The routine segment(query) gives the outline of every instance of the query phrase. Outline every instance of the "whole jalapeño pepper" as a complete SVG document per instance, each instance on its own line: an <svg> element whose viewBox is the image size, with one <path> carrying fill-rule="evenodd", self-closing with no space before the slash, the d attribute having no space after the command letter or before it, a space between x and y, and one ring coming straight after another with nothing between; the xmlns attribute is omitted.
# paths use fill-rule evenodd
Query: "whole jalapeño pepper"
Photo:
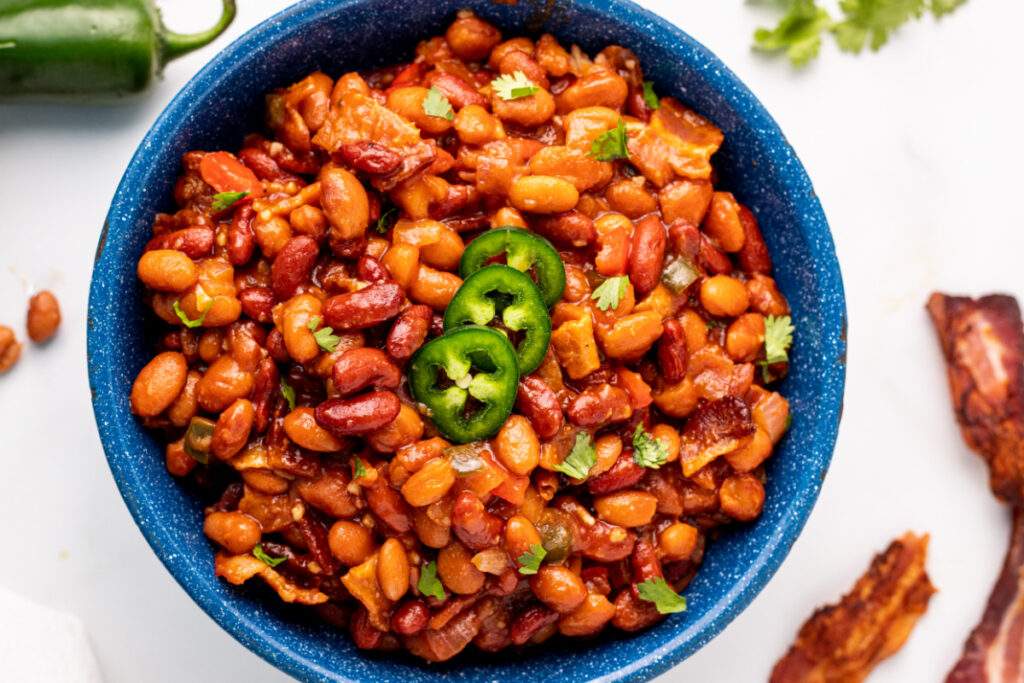
<svg viewBox="0 0 1024 683"><path fill-rule="evenodd" d="M465 250L460 262L460 276L465 279L502 256L507 266L531 275L541 293L545 303L549 307L558 302L564 290L566 278L562 259L551 243L542 237L526 230L513 227L499 227L488 231L471 241Z"/></svg>
<svg viewBox="0 0 1024 683"><path fill-rule="evenodd" d="M223 32L235 17L235 0L222 0L222 14L213 28L194 34L178 34L165 29L152 0L0 0L0 97L29 96L56 98L111 98L144 90L167 62L208 44Z"/></svg>
<svg viewBox="0 0 1024 683"><path fill-rule="evenodd" d="M444 327L446 332L466 325L495 326L514 339L520 374L526 375L536 369L545 358L551 335L551 320L540 292L528 276L516 269L502 265L491 265L475 272L466 279L450 302L445 312Z"/></svg>
<svg viewBox="0 0 1024 683"><path fill-rule="evenodd" d="M511 412L516 398L519 376L515 351L504 334L486 327L468 326L447 333L427 343L411 359L409 369L409 385L414 398L429 409L432 422L446 438L457 443L466 443L490 437L499 431Z"/></svg>

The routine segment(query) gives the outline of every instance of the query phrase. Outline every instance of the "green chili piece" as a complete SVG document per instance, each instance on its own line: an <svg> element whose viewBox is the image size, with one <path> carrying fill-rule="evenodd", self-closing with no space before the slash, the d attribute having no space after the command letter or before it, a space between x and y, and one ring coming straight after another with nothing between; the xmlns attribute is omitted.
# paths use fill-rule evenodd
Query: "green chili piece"
<svg viewBox="0 0 1024 683"><path fill-rule="evenodd" d="M450 332L427 343L412 358L409 366L410 388L414 397L427 408L436 427L448 439L456 443L466 443L490 437L500 429L510 414L516 398L519 376L515 350L505 335L488 327L466 326Z"/></svg>
<svg viewBox="0 0 1024 683"><path fill-rule="evenodd" d="M222 13L216 24L208 30L193 34L181 34L167 31L152 0L14 0L0 2L0 97L35 96L54 98L108 98L143 91L167 62L208 44L226 29L236 15L235 0L222 0Z"/></svg>
<svg viewBox="0 0 1024 683"><path fill-rule="evenodd" d="M551 336L551 320L540 293L530 278L516 269L502 265L491 265L475 272L466 279L447 307L444 318L444 327L447 332L468 324L487 326L496 325L499 329L513 337L521 376L528 374L537 368L545 357Z"/></svg>
<svg viewBox="0 0 1024 683"><path fill-rule="evenodd" d="M564 290L566 278L564 265L558 252L546 239L529 231L513 227L500 227L488 231L471 241L464 251L460 264L460 275L464 280L504 255L506 263L509 267L532 275L548 308L558 302Z"/></svg>
<svg viewBox="0 0 1024 683"><path fill-rule="evenodd" d="M208 463L210 447L215 426L215 422L207 418L196 416L191 419L183 441L184 450L194 459L204 465Z"/></svg>

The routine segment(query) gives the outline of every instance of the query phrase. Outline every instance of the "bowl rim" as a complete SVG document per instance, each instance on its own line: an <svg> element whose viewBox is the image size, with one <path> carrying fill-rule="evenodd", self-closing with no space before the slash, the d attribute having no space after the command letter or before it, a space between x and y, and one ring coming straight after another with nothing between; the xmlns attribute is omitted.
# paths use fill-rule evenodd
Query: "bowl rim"
<svg viewBox="0 0 1024 683"><path fill-rule="evenodd" d="M190 107L190 102L201 97L215 84L222 69L269 36L274 27L284 23L309 24L321 13L359 4L364 0L303 0L264 19L215 55L169 102L146 133L129 162L117 188L98 241L90 287L87 332L87 365L95 419L110 471L131 516L162 564L189 596L211 618L240 643L273 666L296 678L353 681L344 672L328 671L250 623L230 604L225 604L213 594L194 587L189 571L172 562L175 552L158 528L147 523L139 495L126 481L127 468L110 456L119 430L107 401L110 369L92 361L104 342L101 274L108 233L120 206L133 200L135 179L145 164L149 139L166 134ZM804 167L774 119L744 83L709 49L671 22L629 0L571 0L575 5L613 17L615 22L631 24L641 20L696 53L710 69L704 74L709 84L758 124L758 139L765 142L765 155L785 170L787 190L806 188L811 191L798 201L819 228L815 235L816 269L833 290L835 300L822 307L822 316L831 323L823 336L823 344L833 355L821 362L833 361L838 369L822 378L823 394L834 397L824 405L815 434L819 440L815 447L824 455L817 464L823 481L833 457L841 416L845 377L847 313L842 275L828 223ZM811 490L802 492L773 529L771 541L760 550L750 568L701 620L687 625L658 647L628 662L606 666L599 680L647 681L691 656L721 632L758 595L779 568L804 527L820 493L821 481Z"/></svg>

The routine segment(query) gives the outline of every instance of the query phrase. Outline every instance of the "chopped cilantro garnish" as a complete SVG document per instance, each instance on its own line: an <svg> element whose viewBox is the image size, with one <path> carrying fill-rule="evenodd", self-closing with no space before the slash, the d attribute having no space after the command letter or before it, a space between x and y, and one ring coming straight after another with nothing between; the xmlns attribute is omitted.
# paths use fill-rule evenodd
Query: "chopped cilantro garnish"
<svg viewBox="0 0 1024 683"><path fill-rule="evenodd" d="M518 572L523 575L531 575L536 574L543 560L547 554L546 548L539 544L532 544L528 552L521 554L517 559L519 566Z"/></svg>
<svg viewBox="0 0 1024 683"><path fill-rule="evenodd" d="M190 319L183 309L180 306L178 301L175 301L172 307L174 312L185 327L190 328L195 328L201 326L204 322L208 312L212 306L212 302L201 314L199 318L195 319Z"/></svg>
<svg viewBox="0 0 1024 683"><path fill-rule="evenodd" d="M294 388L289 385L284 379L280 379L280 390L282 395L288 404L290 410L294 410L296 405L296 396Z"/></svg>
<svg viewBox="0 0 1024 683"><path fill-rule="evenodd" d="M624 122L620 119L615 128L602 133L595 138L591 145L590 156L600 161L612 161L618 159L628 159L629 155L627 145L628 139Z"/></svg>
<svg viewBox="0 0 1024 683"><path fill-rule="evenodd" d="M654 84L650 81L643 81L643 99L647 107L652 110L656 110L660 108L660 102L654 90Z"/></svg>
<svg viewBox="0 0 1024 683"><path fill-rule="evenodd" d="M633 446L633 458L635 463L641 467L657 469L667 462L669 453L666 446L643 428L642 424L637 424L632 440Z"/></svg>
<svg viewBox="0 0 1024 683"><path fill-rule="evenodd" d="M615 276L607 279L592 292L591 298L597 300L597 306L600 310L605 311L617 308L621 299L626 295L629 278L624 276Z"/></svg>
<svg viewBox="0 0 1024 683"><path fill-rule="evenodd" d="M248 191L230 192L222 192L218 193L213 196L213 201L211 205L211 210L216 213L226 210L245 197L249 195Z"/></svg>
<svg viewBox="0 0 1024 683"><path fill-rule="evenodd" d="M267 565L273 568L286 561L287 557L273 557L267 554L263 549L261 544L257 544L252 550L252 554L258 559Z"/></svg>
<svg viewBox="0 0 1024 683"><path fill-rule="evenodd" d="M427 95L422 102L422 108L425 113L430 116L444 119L450 121L454 119L454 112L451 104L445 95L436 87L432 86L428 91Z"/></svg>
<svg viewBox="0 0 1024 683"><path fill-rule="evenodd" d="M440 581L437 577L437 565L436 561L431 561L421 567L419 579L417 583L417 587L420 593L425 596L434 597L439 600L445 599L445 593L442 585Z"/></svg>
<svg viewBox="0 0 1024 683"><path fill-rule="evenodd" d="M340 341L340 337L333 334L333 328L329 326L317 329L321 322L320 316L314 316L307 324L308 329L314 332L314 338L321 349L329 353L333 352L337 347Z"/></svg>
<svg viewBox="0 0 1024 683"><path fill-rule="evenodd" d="M641 599L653 603L660 614L678 613L686 610L686 601L685 597L678 595L666 582L664 578L659 577L648 579L637 585L637 591Z"/></svg>
<svg viewBox="0 0 1024 683"><path fill-rule="evenodd" d="M513 100L530 96L539 91L540 87L530 81L522 71L516 71L512 74L504 74L495 79L491 82L491 86L495 93L503 100Z"/></svg>
<svg viewBox="0 0 1024 683"><path fill-rule="evenodd" d="M575 443L570 452L562 462L555 466L555 470L564 474L571 478L580 480L585 479L589 472L596 462L596 454L592 439L589 434L582 432L577 434Z"/></svg>

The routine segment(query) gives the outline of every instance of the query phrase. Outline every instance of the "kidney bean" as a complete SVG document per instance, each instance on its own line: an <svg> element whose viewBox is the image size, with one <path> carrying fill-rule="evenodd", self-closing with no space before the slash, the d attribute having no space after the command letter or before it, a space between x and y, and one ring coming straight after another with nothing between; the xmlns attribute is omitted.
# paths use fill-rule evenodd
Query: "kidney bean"
<svg viewBox="0 0 1024 683"><path fill-rule="evenodd" d="M479 205L480 195L475 186L450 185L444 198L437 202L432 203L429 210L430 217L435 220L441 220L460 213L466 212ZM449 226L454 230L459 231L455 226Z"/></svg>
<svg viewBox="0 0 1024 683"><path fill-rule="evenodd" d="M470 490L463 490L457 495L452 512L451 520L452 528L460 540L469 548L476 551L480 551L495 545L499 542L504 524L501 518L487 512L480 498Z"/></svg>
<svg viewBox="0 0 1024 683"><path fill-rule="evenodd" d="M295 523L301 535L311 556L320 566L325 575L334 575L338 570L339 566L331 552L328 540L328 530L326 526L312 515L308 513Z"/></svg>
<svg viewBox="0 0 1024 683"><path fill-rule="evenodd" d="M366 249L368 242L368 238L364 235L343 239L332 237L329 240L329 246L332 252L340 258L351 259L358 258Z"/></svg>
<svg viewBox="0 0 1024 683"><path fill-rule="evenodd" d="M537 216L533 224L535 231L551 240L558 245L568 247L583 247L593 242L596 238L596 233L593 222L588 216L576 210L551 215Z"/></svg>
<svg viewBox="0 0 1024 683"><path fill-rule="evenodd" d="M390 357L399 362L407 360L424 342L432 322L433 314L429 306L423 305L415 305L409 307L399 315L389 332L386 343L387 352Z"/></svg>
<svg viewBox="0 0 1024 683"><path fill-rule="evenodd" d="M254 251L256 240L255 230L253 224L255 217L255 211L249 203L235 210L227 232L227 243L226 247L228 258L231 264L237 266L248 263L252 257Z"/></svg>
<svg viewBox="0 0 1024 683"><path fill-rule="evenodd" d="M257 286L244 289L239 292L238 297L243 313L248 317L260 323L267 324L272 323L272 309L275 302L273 291L268 287Z"/></svg>
<svg viewBox="0 0 1024 683"><path fill-rule="evenodd" d="M271 270L271 283L276 298L281 301L286 300L293 296L301 285L307 281L319 255L319 246L313 238L304 235L293 237L287 241L274 260Z"/></svg>
<svg viewBox="0 0 1024 683"><path fill-rule="evenodd" d="M267 357L262 360L256 370L252 398L254 413L253 429L257 434L265 431L268 425L274 401L279 385L279 375L276 364L272 358Z"/></svg>
<svg viewBox="0 0 1024 683"><path fill-rule="evenodd" d="M377 629L370 622L368 613L365 607L360 606L354 613L350 622L349 627L353 641L358 648L366 650L374 650L381 646L384 640L385 632Z"/></svg>
<svg viewBox="0 0 1024 683"><path fill-rule="evenodd" d="M546 627L556 622L559 618L559 614L545 606L533 605L517 615L511 624L509 634L511 641L516 645L524 645L539 632Z"/></svg>
<svg viewBox="0 0 1024 683"><path fill-rule="evenodd" d="M340 159L347 165L358 171L373 175L387 175L393 173L402 164L402 158L400 154L381 144L367 140L343 145L338 152Z"/></svg>
<svg viewBox="0 0 1024 683"><path fill-rule="evenodd" d="M359 279L373 283L386 283L393 282L393 278L383 264L375 257L364 254L357 263L356 268L356 274Z"/></svg>
<svg viewBox="0 0 1024 683"><path fill-rule="evenodd" d="M658 362L662 375L667 382L674 384L682 380L686 373L688 358L688 353L685 329L679 320L672 318L663 322L663 332L658 343L657 354Z"/></svg>
<svg viewBox="0 0 1024 683"><path fill-rule="evenodd" d="M253 147L246 147L239 152L238 156L240 160L262 180L275 181L283 181L293 178L290 174L284 172L270 155L260 149Z"/></svg>
<svg viewBox="0 0 1024 683"><path fill-rule="evenodd" d="M197 226L177 230L159 235L151 239L147 244L144 251L163 249L169 249L181 251L193 259L199 259L210 255L214 245L214 232L211 228Z"/></svg>
<svg viewBox="0 0 1024 683"><path fill-rule="evenodd" d="M732 269L732 265L727 255L710 241L703 233L700 238L700 242L698 260L700 266L711 273L716 274L722 274L729 273Z"/></svg>
<svg viewBox="0 0 1024 683"><path fill-rule="evenodd" d="M292 359L288 352L285 344L283 335L280 330L274 328L267 334L267 349L269 354L275 361L283 363L288 362Z"/></svg>
<svg viewBox="0 0 1024 683"><path fill-rule="evenodd" d="M632 570L632 579L634 583L641 583L647 580L664 576L654 545L646 540L642 539L637 541L630 556L630 563Z"/></svg>
<svg viewBox="0 0 1024 683"><path fill-rule="evenodd" d="M426 628L430 615L429 609L425 601L421 599L411 599L404 602L397 608L392 616L391 626L394 631L401 635L412 635Z"/></svg>
<svg viewBox="0 0 1024 683"><path fill-rule="evenodd" d="M488 100L471 85L461 78L452 74L440 71L433 71L429 81L428 86L436 87L447 98L454 108L458 110L470 105L487 106Z"/></svg>
<svg viewBox="0 0 1024 683"><path fill-rule="evenodd" d="M683 219L679 219L671 223L668 227L668 234L673 253L693 263L697 262L697 257L701 247L701 234L697 226Z"/></svg>
<svg viewBox="0 0 1024 683"><path fill-rule="evenodd" d="M371 386L376 389L395 389L401 381L401 372L397 366L388 359L387 355L377 349L366 347L348 349L336 361L331 372L335 388L342 397Z"/></svg>
<svg viewBox="0 0 1024 683"><path fill-rule="evenodd" d="M636 534L623 528L598 519L593 525L585 526L583 530L582 553L585 557L602 562L617 562L630 556L633 551L637 539Z"/></svg>
<svg viewBox="0 0 1024 683"><path fill-rule="evenodd" d="M367 504L375 516L392 530L400 534L408 532L413 528L412 515L412 509L399 492L379 478L377 484L364 489Z"/></svg>
<svg viewBox="0 0 1024 683"><path fill-rule="evenodd" d="M316 407L315 416L318 424L337 436L343 436L365 434L384 427L396 418L401 408L401 402L393 392L374 391L351 399L329 399Z"/></svg>
<svg viewBox="0 0 1024 683"><path fill-rule="evenodd" d="M605 425L609 423L628 419L632 414L629 396L625 390L607 383L603 383L598 385L589 387L575 397L569 405L567 411L570 421L580 427L596 427Z"/></svg>
<svg viewBox="0 0 1024 683"><path fill-rule="evenodd" d="M362 329L376 325L396 316L399 312L404 296L400 287L394 283L372 285L359 291L337 295L328 299L324 305L324 315L326 323L336 329Z"/></svg>
<svg viewBox="0 0 1024 683"><path fill-rule="evenodd" d="M634 462L632 448L625 448L621 453L616 461L608 471L588 480L588 489L594 496L613 492L635 485L643 476L646 470Z"/></svg>
<svg viewBox="0 0 1024 683"><path fill-rule="evenodd" d="M741 267L744 272L753 273L770 274L772 267L771 256L755 216L747 207L739 205L739 217L745 237L743 246L737 255Z"/></svg>
<svg viewBox="0 0 1024 683"><path fill-rule="evenodd" d="M556 394L543 379L535 375L529 375L520 381L517 396L517 409L529 419L539 438L545 440L554 437L561 428L564 419L560 403Z"/></svg>
<svg viewBox="0 0 1024 683"><path fill-rule="evenodd" d="M667 238L665 228L657 215L649 215L636 223L630 253L629 264L630 280L637 294L646 294L658 286L663 268Z"/></svg>

